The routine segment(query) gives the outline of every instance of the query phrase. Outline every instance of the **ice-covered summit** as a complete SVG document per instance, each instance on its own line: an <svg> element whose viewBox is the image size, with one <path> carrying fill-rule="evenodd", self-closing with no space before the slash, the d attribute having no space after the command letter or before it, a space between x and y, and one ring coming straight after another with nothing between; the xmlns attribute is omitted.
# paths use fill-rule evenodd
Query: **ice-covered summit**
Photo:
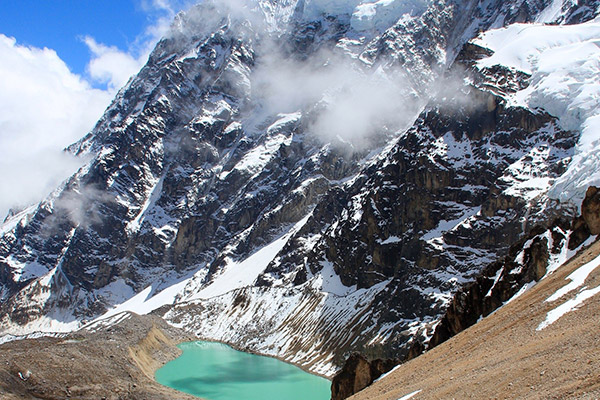
<svg viewBox="0 0 600 400"><path fill-rule="evenodd" d="M349 1L339 0L306 0L304 8L304 17L308 19L316 19L325 15L336 15L349 16L352 28L357 31L378 30L384 30L388 28L405 15L410 16L416 16L422 14L428 7L430 0L353 0Z"/></svg>

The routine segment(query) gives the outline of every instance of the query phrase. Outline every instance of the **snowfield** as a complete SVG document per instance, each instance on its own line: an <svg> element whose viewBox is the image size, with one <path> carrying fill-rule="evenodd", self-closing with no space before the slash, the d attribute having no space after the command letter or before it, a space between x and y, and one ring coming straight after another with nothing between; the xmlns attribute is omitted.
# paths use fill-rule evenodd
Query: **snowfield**
<svg viewBox="0 0 600 400"><path fill-rule="evenodd" d="M479 68L502 65L531 74L531 82L529 86L513 95L511 103L534 109L542 109L552 115L559 117L561 125L565 130L580 131L581 135L571 163L566 173L554 182L549 191L549 197L579 205L583 199L588 185L600 185L600 99L600 17L591 21L575 25L514 24L504 28L491 30L480 35L473 43L493 50L494 54L478 62Z"/></svg>

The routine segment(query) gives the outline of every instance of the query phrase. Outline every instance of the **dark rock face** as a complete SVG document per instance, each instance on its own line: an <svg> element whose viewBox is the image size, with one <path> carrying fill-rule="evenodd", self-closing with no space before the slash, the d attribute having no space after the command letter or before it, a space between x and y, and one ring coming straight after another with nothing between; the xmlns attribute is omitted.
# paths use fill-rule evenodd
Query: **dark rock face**
<svg viewBox="0 0 600 400"><path fill-rule="evenodd" d="M600 234L600 192L598 188L592 186L587 189L586 195L581 206L581 216L573 220L571 228L572 233L569 239L569 249L573 250L578 247L592 235L596 235Z"/></svg>
<svg viewBox="0 0 600 400"><path fill-rule="evenodd" d="M592 186L587 189L586 196L582 204L581 209L582 216L589 230L592 235L596 235L600 234L600 189L596 187Z"/></svg>
<svg viewBox="0 0 600 400"><path fill-rule="evenodd" d="M599 189L593 186L588 189L582 205L582 215L574 218L570 221L566 218L556 219L547 227L541 225L534 227L529 234L510 247L507 255L486 267L477 278L457 291L427 344L416 338L412 341L412 345L403 362L419 356L425 351L433 348L478 322L482 318L487 316L500 307L526 285L538 281L546 274L551 255L555 255L561 252L565 246L572 250L580 246L590 235L590 230L586 221L597 221L600 216L600 202L598 197ZM332 393L338 394L340 399L351 397L354 382L352 372L363 379L367 376L365 372L369 363L362 357L355 354L348 358L344 368L334 379L332 385ZM394 360L386 360L387 365L399 364Z"/></svg>
<svg viewBox="0 0 600 400"><path fill-rule="evenodd" d="M571 227L572 233L569 239L569 249L574 250L587 240L590 236L590 231L588 226L583 217L580 216L574 220Z"/></svg>
<svg viewBox="0 0 600 400"><path fill-rule="evenodd" d="M575 136L568 133L547 136L542 132L559 130L553 118L543 113L533 114L524 109L505 107L502 98L472 86L464 91L468 106L457 109L448 103L433 103L437 106L424 111L409 131L399 139L384 159L370 168L357 182L343 191L331 191L317 207L304 232L298 233L298 242L320 230L324 221L328 229L307 258L301 257L292 251L270 266L261 277L263 282L273 282L281 276L282 266L298 265L298 260L306 259L306 272L301 269L296 273L297 282L303 282L306 276L318 273L324 263L332 263L334 270L344 285L367 289L389 281L382 293L375 297L373 305L378 311L374 318L380 324L395 323L393 344L383 350L370 349L366 342L357 341L364 351L375 351L375 357L385 358L404 357L411 346L411 337L405 333L412 318L433 319L447 308L446 302L422 294L458 289L458 281L445 279L450 273L462 281L471 279L483 266L505 252L523 233L523 219L533 226L536 218L524 219L527 208L521 197L504 195L507 166L530 151L522 144L530 138L537 137L554 148L553 154L568 154L575 142ZM439 144L450 147L469 145L469 155L460 154L460 162L448 155L451 151L436 154ZM543 276L543 246L530 248L532 260L541 260L531 267L535 276ZM541 173L556 177L563 171L558 157ZM442 221L454 221L456 228L433 235ZM493 153L497 152L517 156L497 158ZM337 207L347 211L338 214L328 211ZM489 146L498 146L492 153L484 149ZM540 220L551 216L539 215ZM461 226L463 220L470 223Z"/></svg>
<svg viewBox="0 0 600 400"><path fill-rule="evenodd" d="M507 255L484 268L480 275L473 281L465 285L455 293L449 305L429 341L425 343L416 335L411 342L411 347L402 360L385 359L385 364L391 369L394 365L408 361L431 349L478 322L478 320L490 314L512 297L526 284L539 280L545 275L551 254L558 254L566 245L568 238L566 233L569 228L568 219L556 219L548 228L537 226L526 236L510 247ZM355 375L365 379L366 366L371 364L363 357L356 354L348 358L342 370L332 381L332 393L338 394L340 399L350 397L353 393ZM551 240L553 246L549 246L548 236ZM367 384L372 383L377 377Z"/></svg>
<svg viewBox="0 0 600 400"><path fill-rule="evenodd" d="M427 344L415 337L409 350L402 362L417 357L425 351L433 348L478 322L482 318L487 316L503 305L526 285L538 281L546 274L551 255L558 255L566 246L573 251L589 238L591 229L586 221L592 221L591 225L600 218L600 206L599 189L592 186L587 190L582 206L582 215L575 217L569 222L568 218L558 218L546 227L542 225L535 226L530 233L511 246L506 256L487 266L475 280L467 284L455 293L449 305ZM338 398L342 399L351 396L354 381L352 371L364 379L366 368L369 364L365 358L355 354L348 358L344 368L334 379L332 385L332 393L347 396ZM400 362L396 360L386 360L387 365L394 365Z"/></svg>
<svg viewBox="0 0 600 400"><path fill-rule="evenodd" d="M567 11L565 14L563 21L556 21L559 22L563 22L567 24L575 24L580 23L591 20L599 15L599 11L597 3L593 0L579 0L575 3L567 3L563 4L563 10Z"/></svg>
<svg viewBox="0 0 600 400"><path fill-rule="evenodd" d="M353 353L347 360L340 372L332 379L332 400L342 400L347 398L358 392L368 386L375 380L385 373L390 371L398 363L393 360L384 360L378 359L369 361L358 353Z"/></svg>
<svg viewBox="0 0 600 400"><path fill-rule="evenodd" d="M429 350L476 323L479 319L488 315L501 306L518 292L526 284L538 281L546 274L551 255L560 253L563 248L568 247L571 251L577 248L591 235L586 220L597 221L600 216L598 189L594 187L589 187L581 210L587 217L580 216L573 218L571 222L564 218L557 219L547 227L539 226L534 228L529 235L510 247L507 256L486 267L475 281L468 284L457 292L436 330L427 347Z"/></svg>

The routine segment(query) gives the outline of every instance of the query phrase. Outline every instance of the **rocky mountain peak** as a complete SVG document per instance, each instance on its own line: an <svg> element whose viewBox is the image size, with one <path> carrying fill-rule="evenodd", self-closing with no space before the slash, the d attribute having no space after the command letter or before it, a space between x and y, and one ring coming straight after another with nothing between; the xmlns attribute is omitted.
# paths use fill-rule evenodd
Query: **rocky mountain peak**
<svg viewBox="0 0 600 400"><path fill-rule="evenodd" d="M298 1L203 2L177 17L169 34L158 43L145 66L119 93L95 128L68 151L89 157L87 164L40 204L8 218L0 230L0 328L6 333L72 330L93 319L127 310L145 313L160 309L168 321L203 337L277 356L330 376L350 352L359 351L371 358L402 357L418 335L428 339L455 292L536 224L570 208L546 196L551 183L564 174L576 152L580 131L567 129L557 116L516 99L530 88L537 90L541 81L532 69L485 61L504 53L492 36L471 41L478 32L516 22L543 21L557 24L590 17L591 5L556 7L537 1L415 1Z"/></svg>

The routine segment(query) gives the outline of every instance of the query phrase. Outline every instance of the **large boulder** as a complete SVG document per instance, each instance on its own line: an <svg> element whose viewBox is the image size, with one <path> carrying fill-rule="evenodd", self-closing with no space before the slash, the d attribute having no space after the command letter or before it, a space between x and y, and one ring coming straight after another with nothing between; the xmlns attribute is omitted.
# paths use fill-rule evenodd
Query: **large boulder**
<svg viewBox="0 0 600 400"><path fill-rule="evenodd" d="M600 234L600 189L591 185L587 190L585 198L582 203L581 208L581 215L574 220L571 227L572 234L571 232L568 248L572 250L578 247L589 238L590 235L596 235Z"/></svg>
<svg viewBox="0 0 600 400"><path fill-rule="evenodd" d="M332 395L331 400L342 400L347 398L367 387L383 374L391 370L394 366L398 364L398 360L387 360L377 359L369 362L364 356L358 353L354 353L350 355L341 371L333 378L331 387Z"/></svg>
<svg viewBox="0 0 600 400"><path fill-rule="evenodd" d="M586 192L586 196L582 204L581 210L582 216L586 223L589 230L592 235L596 235L600 234L600 189L591 185Z"/></svg>

